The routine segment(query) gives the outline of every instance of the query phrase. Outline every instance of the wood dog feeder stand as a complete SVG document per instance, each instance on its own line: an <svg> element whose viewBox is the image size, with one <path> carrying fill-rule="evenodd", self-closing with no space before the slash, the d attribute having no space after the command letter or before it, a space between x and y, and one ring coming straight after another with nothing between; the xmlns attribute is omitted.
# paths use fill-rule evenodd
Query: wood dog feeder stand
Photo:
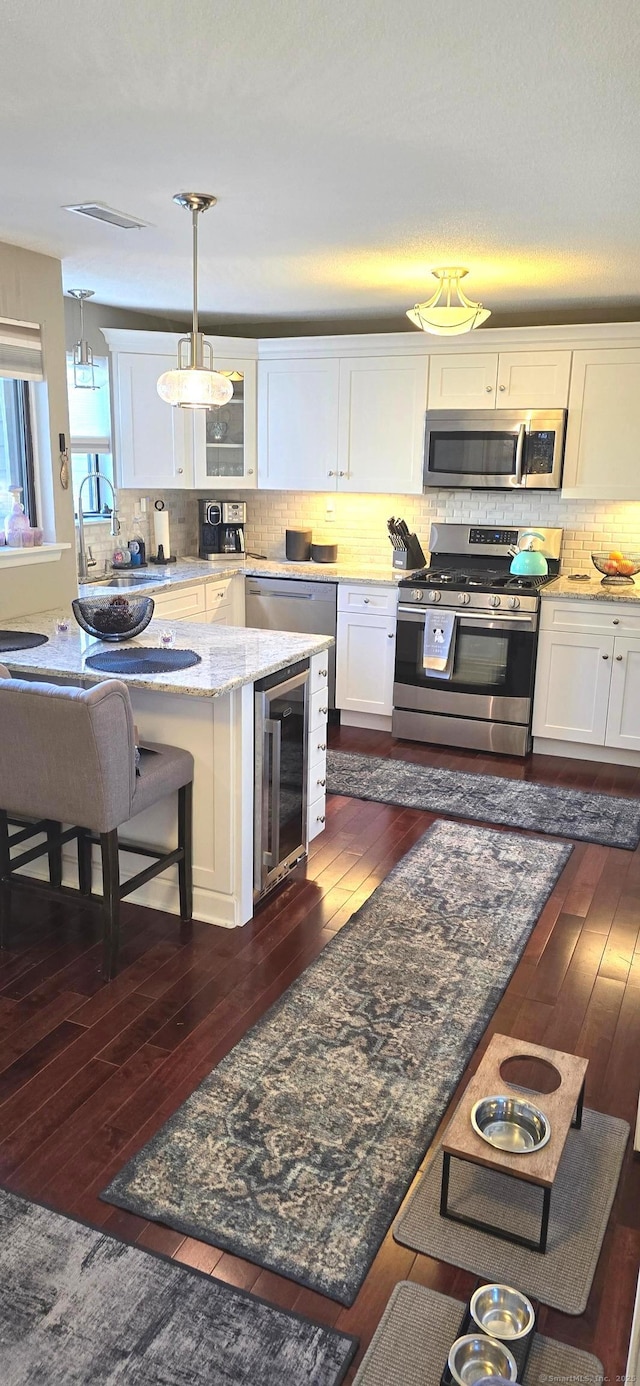
<svg viewBox="0 0 640 1386"><path fill-rule="evenodd" d="M442 1216L541 1253L546 1252L552 1189L570 1128L581 1128L586 1074L588 1060L502 1035L494 1035L480 1064L463 1095L442 1139L443 1160L440 1211ZM514 1179L538 1186L543 1190L541 1229L538 1241L453 1211L448 1207L450 1168L452 1158L500 1172ZM471 1112L476 1102L493 1095L523 1096L522 1088L514 1086L514 1079L503 1076L504 1066L517 1060L527 1061L532 1075L536 1069L554 1084L554 1091L534 1091L532 1078L526 1080L526 1096L550 1122L551 1133L546 1145L526 1153L515 1153L494 1147L476 1133L471 1124Z"/></svg>

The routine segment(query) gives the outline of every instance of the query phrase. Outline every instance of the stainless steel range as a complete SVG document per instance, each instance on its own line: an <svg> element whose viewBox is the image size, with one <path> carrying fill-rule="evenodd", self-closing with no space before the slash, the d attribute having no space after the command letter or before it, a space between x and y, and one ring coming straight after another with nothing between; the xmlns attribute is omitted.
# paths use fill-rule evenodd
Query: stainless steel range
<svg viewBox="0 0 640 1386"><path fill-rule="evenodd" d="M562 529L538 529L549 570L547 576L521 577L510 574L511 550L528 530L520 528L447 524L432 526L430 540L431 566L400 580L399 595L392 730L396 737L523 756L531 750L531 719L540 601L539 588L558 574ZM425 625L432 631L434 607L443 614L441 635L450 651L449 664L435 673L433 660L426 658Z"/></svg>

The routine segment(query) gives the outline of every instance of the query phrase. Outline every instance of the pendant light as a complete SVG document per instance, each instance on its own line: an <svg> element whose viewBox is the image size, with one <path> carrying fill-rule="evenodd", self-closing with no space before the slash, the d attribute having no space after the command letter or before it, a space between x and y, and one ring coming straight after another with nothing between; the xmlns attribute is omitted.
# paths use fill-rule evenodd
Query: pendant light
<svg viewBox="0 0 640 1386"><path fill-rule="evenodd" d="M198 215L217 203L213 195L190 193L175 194L173 201L192 213L193 241L193 321L190 335L179 340L177 368L163 373L158 380L157 387L160 397L169 404L192 409L208 409L226 404L233 396L233 386L229 378L214 369L212 348L198 328Z"/></svg>
<svg viewBox="0 0 640 1386"><path fill-rule="evenodd" d="M73 346L73 380L74 388L95 390L100 387L95 380L93 353L90 344L84 337L84 301L95 295L93 290L69 290L69 295L80 302L80 338Z"/></svg>
<svg viewBox="0 0 640 1386"><path fill-rule="evenodd" d="M459 282L469 272L464 268L438 268L431 271L439 282L437 290L429 300L415 305L407 314L410 320L423 331L439 335L455 335L467 332L477 327L490 316L490 310L484 309L481 303L474 302L467 298Z"/></svg>

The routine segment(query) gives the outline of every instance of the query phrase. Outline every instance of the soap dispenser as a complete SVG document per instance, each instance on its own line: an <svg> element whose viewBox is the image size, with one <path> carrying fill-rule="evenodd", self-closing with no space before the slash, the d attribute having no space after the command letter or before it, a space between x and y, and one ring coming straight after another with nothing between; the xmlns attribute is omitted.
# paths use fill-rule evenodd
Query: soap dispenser
<svg viewBox="0 0 640 1386"><path fill-rule="evenodd" d="M23 547L25 531L30 531L30 525L29 520L25 513L24 505L20 502L21 488L12 487L10 490L14 498L13 507L6 517L4 526L7 545L11 547Z"/></svg>

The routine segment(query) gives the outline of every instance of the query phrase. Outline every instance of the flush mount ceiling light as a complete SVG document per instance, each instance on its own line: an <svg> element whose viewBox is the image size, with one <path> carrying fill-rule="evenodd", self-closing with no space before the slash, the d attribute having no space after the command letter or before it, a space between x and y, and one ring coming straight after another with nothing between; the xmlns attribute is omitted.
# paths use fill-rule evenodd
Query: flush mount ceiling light
<svg viewBox="0 0 640 1386"><path fill-rule="evenodd" d="M460 280L469 272L464 268L436 268L431 272L439 282L437 290L429 300L417 305L406 313L410 320L423 331L440 335L453 335L465 333L477 327L490 316L490 310L485 309L482 305L467 298L460 285Z"/></svg>
<svg viewBox="0 0 640 1386"><path fill-rule="evenodd" d="M174 201L192 213L193 243L193 315L192 330L188 337L180 339L178 346L178 368L163 373L157 383L158 394L166 402L175 406L194 409L201 408L208 409L226 404L233 396L233 385L230 379L221 373L214 370L213 353L210 343L206 342L203 333L198 330L198 215L217 203L213 195L190 193L181 193L174 196Z"/></svg>
<svg viewBox="0 0 640 1386"><path fill-rule="evenodd" d="M90 345L84 337L84 301L95 295L93 290L69 290L69 295L78 300L80 305L80 336L73 348L73 381L75 389L89 389L94 390L100 388L95 380L93 353Z"/></svg>

